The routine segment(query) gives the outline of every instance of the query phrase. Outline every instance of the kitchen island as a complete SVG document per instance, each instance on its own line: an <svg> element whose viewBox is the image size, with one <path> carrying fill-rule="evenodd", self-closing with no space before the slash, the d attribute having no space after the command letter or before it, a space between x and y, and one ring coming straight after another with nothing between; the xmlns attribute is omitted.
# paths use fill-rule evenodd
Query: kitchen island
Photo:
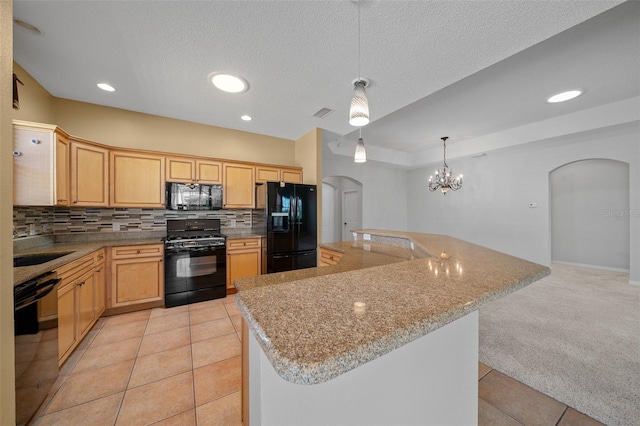
<svg viewBox="0 0 640 426"><path fill-rule="evenodd" d="M237 302L245 320L243 339L243 414L245 424L477 424L478 308L521 288L549 274L549 268L447 236L376 230L358 230L354 241L319 245L344 254L336 265L247 278L236 281Z"/></svg>

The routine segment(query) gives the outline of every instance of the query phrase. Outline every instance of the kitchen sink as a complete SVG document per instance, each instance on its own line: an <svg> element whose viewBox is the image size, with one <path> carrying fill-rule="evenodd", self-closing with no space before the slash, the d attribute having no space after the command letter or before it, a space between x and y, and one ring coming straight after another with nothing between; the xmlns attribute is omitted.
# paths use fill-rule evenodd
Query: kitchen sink
<svg viewBox="0 0 640 426"><path fill-rule="evenodd" d="M13 266L16 267L30 266L42 264L69 254L73 252L60 252L58 253L37 254L31 255L26 255L22 256L14 257L13 262Z"/></svg>

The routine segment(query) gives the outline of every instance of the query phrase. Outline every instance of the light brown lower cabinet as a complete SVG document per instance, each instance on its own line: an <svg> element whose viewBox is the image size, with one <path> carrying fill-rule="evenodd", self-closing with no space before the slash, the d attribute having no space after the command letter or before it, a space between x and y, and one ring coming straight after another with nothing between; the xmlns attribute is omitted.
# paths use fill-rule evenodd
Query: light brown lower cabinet
<svg viewBox="0 0 640 426"><path fill-rule="evenodd" d="M262 256L261 243L261 238L246 238L242 239L235 239L227 240L227 257L226 268L227 278L226 282L227 286L227 294L235 293L235 288L233 284L236 279L247 277L260 275L262 270L261 263Z"/></svg>
<svg viewBox="0 0 640 426"><path fill-rule="evenodd" d="M343 253L325 248L320 247L319 250L319 266L331 266L337 264L343 255Z"/></svg>
<svg viewBox="0 0 640 426"><path fill-rule="evenodd" d="M163 244L153 244L151 245L123 246L111 248L110 269L111 274L109 299L107 304L109 308L126 306L150 302L164 301L164 279Z"/></svg>
<svg viewBox="0 0 640 426"><path fill-rule="evenodd" d="M59 366L65 361L96 322L101 313L96 308L96 299L104 298L104 280L100 279L101 273L94 263L96 254L89 254L56 270L58 276L61 280L58 285L57 296L58 340L58 354Z"/></svg>

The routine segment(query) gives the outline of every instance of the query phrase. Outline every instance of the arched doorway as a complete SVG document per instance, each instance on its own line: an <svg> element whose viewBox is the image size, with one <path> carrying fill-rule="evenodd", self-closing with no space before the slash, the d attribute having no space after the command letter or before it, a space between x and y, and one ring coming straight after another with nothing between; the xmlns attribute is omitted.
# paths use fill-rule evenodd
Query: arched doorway
<svg viewBox="0 0 640 426"><path fill-rule="evenodd" d="M350 231L362 227L362 184L354 179L343 176L331 176L323 178L322 197L322 242L348 241L352 239Z"/></svg>
<svg viewBox="0 0 640 426"><path fill-rule="evenodd" d="M605 159L587 159L566 164L551 171L549 176L550 190L551 228L551 258L553 262L587 266L624 271L628 271L630 267L630 237L629 164L621 161Z"/></svg>

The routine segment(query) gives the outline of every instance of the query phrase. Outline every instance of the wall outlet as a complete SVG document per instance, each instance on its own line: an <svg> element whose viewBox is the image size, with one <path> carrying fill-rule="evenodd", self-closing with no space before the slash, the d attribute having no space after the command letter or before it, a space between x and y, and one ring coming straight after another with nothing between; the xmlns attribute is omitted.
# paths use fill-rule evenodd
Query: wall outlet
<svg viewBox="0 0 640 426"><path fill-rule="evenodd" d="M236 219L230 219L229 223L230 225L230 227L236 227Z"/></svg>
<svg viewBox="0 0 640 426"><path fill-rule="evenodd" d="M363 235L363 240L370 241L371 239L371 235L367 233L366 233L364 234Z"/></svg>
<svg viewBox="0 0 640 426"><path fill-rule="evenodd" d="M114 222L113 224L112 222L112 227L113 231L120 231L121 226L120 223Z"/></svg>
<svg viewBox="0 0 640 426"><path fill-rule="evenodd" d="M35 224L30 224L29 227L29 235L36 235L36 229Z"/></svg>

